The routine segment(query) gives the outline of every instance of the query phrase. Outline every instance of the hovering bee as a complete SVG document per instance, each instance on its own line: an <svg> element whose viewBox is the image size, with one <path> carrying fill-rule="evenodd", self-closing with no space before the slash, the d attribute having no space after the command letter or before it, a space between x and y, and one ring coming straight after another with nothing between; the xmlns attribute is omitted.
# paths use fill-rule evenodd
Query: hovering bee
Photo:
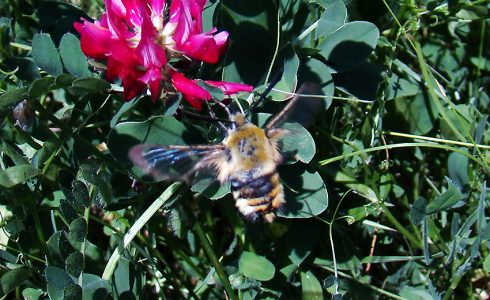
<svg viewBox="0 0 490 300"><path fill-rule="evenodd" d="M213 170L221 184L229 182L236 202L236 206L246 219L254 221L262 219L269 223L273 221L277 212L285 203L284 189L279 177L277 166L284 160L280 150L281 138L289 133L289 130L277 127L282 124L285 116L292 106L296 99L292 99L286 107L262 128L250 123L243 114L239 113L230 116L230 126L224 139L221 144L209 145L179 146L168 146L152 144L139 144L130 149L129 158L138 166L158 180L179 178L188 181L193 174L203 169Z"/></svg>

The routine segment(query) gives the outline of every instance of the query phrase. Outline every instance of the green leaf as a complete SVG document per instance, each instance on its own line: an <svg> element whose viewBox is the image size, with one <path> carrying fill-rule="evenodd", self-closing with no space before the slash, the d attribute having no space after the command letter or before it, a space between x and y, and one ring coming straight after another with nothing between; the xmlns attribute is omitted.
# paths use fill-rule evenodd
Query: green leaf
<svg viewBox="0 0 490 300"><path fill-rule="evenodd" d="M293 97L292 95L287 93L294 93L296 89L298 81L297 76L298 71L300 62L298 57L292 48L293 47L289 47L284 51L286 52L284 60L283 70L281 78L274 87L277 91L272 90L268 95L272 100L279 101L283 101L289 99ZM288 92L284 94L283 92Z"/></svg>
<svg viewBox="0 0 490 300"><path fill-rule="evenodd" d="M332 33L344 25L347 19L347 10L345 4L340 0L336 0L327 6L322 14L317 27L315 34L315 38L317 39L320 37L325 37Z"/></svg>
<svg viewBox="0 0 490 300"><path fill-rule="evenodd" d="M322 178L318 173L310 167L301 163L297 163L289 166L283 166L279 167L279 172L284 186L286 201L284 209L277 215L286 218L308 218L321 214L328 206L328 193Z"/></svg>
<svg viewBox="0 0 490 300"><path fill-rule="evenodd" d="M427 202L425 198L421 197L412 205L410 212L410 218L412 222L416 225L421 225L419 224L423 221L427 214Z"/></svg>
<svg viewBox="0 0 490 300"><path fill-rule="evenodd" d="M22 295L24 299L25 300L34 300L43 299L41 298L44 293L43 290L39 289L29 288L27 288L22 291Z"/></svg>
<svg viewBox="0 0 490 300"><path fill-rule="evenodd" d="M70 224L69 228L68 239L72 246L79 250L81 250L81 246L84 241L87 234L88 229L86 220L83 218L80 218L73 220Z"/></svg>
<svg viewBox="0 0 490 300"><path fill-rule="evenodd" d="M264 257L251 252L244 251L241 256L239 262L239 272L248 277L261 281L267 281L273 278L275 273L275 268L273 264L269 260Z"/></svg>
<svg viewBox="0 0 490 300"><path fill-rule="evenodd" d="M448 168L448 174L451 179L457 187L462 187L469 184L470 180L468 172L468 157L459 153L453 152L449 155L447 164Z"/></svg>
<svg viewBox="0 0 490 300"><path fill-rule="evenodd" d="M0 112L7 109L12 108L16 103L25 99L27 95L28 88L26 87L21 87L23 88L18 88L14 90L9 91L1 95L0 96Z"/></svg>
<svg viewBox="0 0 490 300"><path fill-rule="evenodd" d="M15 166L0 171L0 186L4 187L9 188L35 177L41 173L41 171L35 168L29 164L24 164Z"/></svg>
<svg viewBox="0 0 490 300"><path fill-rule="evenodd" d="M74 180L72 183L72 192L74 197L77 204L76 205L80 207L85 207L83 208L90 206L91 202L91 201L87 187L82 181L78 180Z"/></svg>
<svg viewBox="0 0 490 300"><path fill-rule="evenodd" d="M490 71L490 59L489 59L485 57L471 57L470 60L473 65L482 70L489 71Z"/></svg>
<svg viewBox="0 0 490 300"><path fill-rule="evenodd" d="M63 63L67 71L74 76L78 78L85 77L90 75L88 68L88 64L87 59L83 53L80 47L80 42L76 36L70 33L66 33L61 40L59 49Z"/></svg>
<svg viewBox="0 0 490 300"><path fill-rule="evenodd" d="M416 95L420 90L419 86L415 83L402 77L397 75L396 73L392 73L388 80L388 84L385 96L385 100L389 100L396 99L404 97ZM400 103L411 103L410 99L403 99ZM425 106L422 108L426 110ZM403 109L399 110L403 112Z"/></svg>
<svg viewBox="0 0 490 300"><path fill-rule="evenodd" d="M335 87L333 79L330 73L330 68L323 62L317 59L313 58L309 58L304 62L300 66L300 78L303 78L305 82L313 82L319 84L320 91L310 91L302 92L302 94L309 94L322 95L326 97L321 100L317 98L312 98L306 103L312 107L305 112L310 114L310 117L314 117L315 114L321 111L329 108L332 102L332 97L334 93ZM324 105L322 106L314 103L313 101L323 101ZM299 101L302 101L309 98L305 97Z"/></svg>
<svg viewBox="0 0 490 300"><path fill-rule="evenodd" d="M214 200L220 199L230 192L230 183L226 183L222 185L219 181L214 178L209 176L197 179L192 185L191 191L199 193L209 199Z"/></svg>
<svg viewBox="0 0 490 300"><path fill-rule="evenodd" d="M409 287L411 286L407 286L403 287L399 294L399 295L405 299L418 300L433 300L434 298L426 291L419 288Z"/></svg>
<svg viewBox="0 0 490 300"><path fill-rule="evenodd" d="M302 299L310 299L314 300L318 299L319 300L323 299L323 293L321 285L317 278L314 275L311 271L307 271L309 272L301 272L301 281L302 295Z"/></svg>
<svg viewBox="0 0 490 300"><path fill-rule="evenodd" d="M296 222L292 224L289 228L288 232L286 233L284 242L286 248L288 252L288 256L292 263L297 266L300 266L301 264L311 253L318 241L321 236L321 228L320 223L315 221L311 222L309 220L306 222Z"/></svg>
<svg viewBox="0 0 490 300"><path fill-rule="evenodd" d="M407 129L408 131L418 135L422 135L428 133L433 127L433 118L430 110L430 106L428 106L424 97L422 94L418 94L414 97L405 97L399 98L394 101L395 105L396 112L393 116L394 119L398 120L402 119L408 128Z"/></svg>
<svg viewBox="0 0 490 300"><path fill-rule="evenodd" d="M284 159L290 163L295 162L299 160L306 163L310 162L314 156L316 151L315 143L311 135L304 127L297 123L285 123L281 127L290 131L281 138L281 152L284 156ZM263 127L272 116L271 114L265 113L259 113L251 120L260 127ZM286 122L290 119L286 117Z"/></svg>
<svg viewBox="0 0 490 300"><path fill-rule="evenodd" d="M46 71L48 74L56 76L63 73L63 68L60 56L58 51L49 34L44 33L34 35L32 42L32 54L34 61L41 69Z"/></svg>
<svg viewBox="0 0 490 300"><path fill-rule="evenodd" d="M8 272L4 273L0 279L0 296L3 297L11 291L16 288L20 286L23 282L27 280L29 276L29 271L27 268L21 267L23 268L19 268L7 271Z"/></svg>
<svg viewBox="0 0 490 300"><path fill-rule="evenodd" d="M4 140L0 146L0 151L4 153L2 154L10 157L16 166L17 165L28 164L28 160L20 153L13 147L5 141Z"/></svg>
<svg viewBox="0 0 490 300"><path fill-rule="evenodd" d="M65 270L67 273L75 278L78 278L81 274L85 266L85 260L84 255L80 252L74 252L69 255L65 261Z"/></svg>
<svg viewBox="0 0 490 300"><path fill-rule="evenodd" d="M483 263L483 268L486 272L490 272L490 255L487 255L485 258L485 259Z"/></svg>
<svg viewBox="0 0 490 300"><path fill-rule="evenodd" d="M427 215L433 214L450 208L454 205L460 200L464 197L461 193L459 189L455 186L449 178L445 178L448 182L448 190L443 193L435 199L428 204L427 209Z"/></svg>
<svg viewBox="0 0 490 300"><path fill-rule="evenodd" d="M37 98L48 93L51 89L52 86L56 79L50 76L46 76L33 82L29 89L29 97L32 99Z"/></svg>
<svg viewBox="0 0 490 300"><path fill-rule="evenodd" d="M77 90L82 90L94 93L102 93L107 91L111 88L110 84L106 81L102 79L96 78L81 78L83 79L78 79L74 80L71 87L69 87L69 91L72 92L76 93Z"/></svg>
<svg viewBox="0 0 490 300"><path fill-rule="evenodd" d="M63 270L57 267L47 266L44 273L48 286L47 288L50 298L54 300L64 299L64 290L70 286L75 284L69 275Z"/></svg>
<svg viewBox="0 0 490 300"><path fill-rule="evenodd" d="M63 290L63 299L66 300L78 300L82 298L82 289L79 285L75 284L74 284L67 287Z"/></svg>
<svg viewBox="0 0 490 300"><path fill-rule="evenodd" d="M99 276L91 274L85 273L83 275L83 282L82 286L83 292L83 300L101 299L105 299L109 293L111 287L108 281L101 279Z"/></svg>
<svg viewBox="0 0 490 300"><path fill-rule="evenodd" d="M356 21L354 22L347 23L336 31L325 37L325 40L317 47L321 50L320 53L328 62L331 68L339 73L351 69L362 62L375 49L379 36L379 30L374 24L363 21Z"/></svg>

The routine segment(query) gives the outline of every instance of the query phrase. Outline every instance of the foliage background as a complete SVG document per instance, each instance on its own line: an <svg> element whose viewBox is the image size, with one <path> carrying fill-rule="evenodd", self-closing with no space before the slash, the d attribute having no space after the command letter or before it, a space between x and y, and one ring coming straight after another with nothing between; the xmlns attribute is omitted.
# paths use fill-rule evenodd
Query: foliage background
<svg viewBox="0 0 490 300"><path fill-rule="evenodd" d="M281 68L284 75L258 111L273 113L281 109L286 95L278 90L292 92L304 81L320 82L324 106L308 129L316 145L315 158L284 167L281 176L304 191L306 183L314 182L320 191L329 191L318 203L315 217L294 212L270 225L247 223L238 215L230 195L194 186L192 190L180 184L146 182L134 188L123 149L143 139L140 133L145 131L162 143L186 142L186 138L216 143L216 133L201 121L172 119L177 103L152 103L147 96L123 103L118 83L107 83L82 54L71 23L81 17L98 17L104 7L100 1L73 2L25 1L0 1L1 128L0 189L1 232L0 237L0 292L4 297L34 299L148 298L263 299L271 298L420 299L443 299L488 298L490 272L487 180L490 169L488 124L490 55L488 47L490 4L486 1L441 0L359 1L322 0L312 1L210 1L204 19L229 32L232 41L226 56L219 65L199 67L200 78L245 82L256 86L259 93Z"/></svg>

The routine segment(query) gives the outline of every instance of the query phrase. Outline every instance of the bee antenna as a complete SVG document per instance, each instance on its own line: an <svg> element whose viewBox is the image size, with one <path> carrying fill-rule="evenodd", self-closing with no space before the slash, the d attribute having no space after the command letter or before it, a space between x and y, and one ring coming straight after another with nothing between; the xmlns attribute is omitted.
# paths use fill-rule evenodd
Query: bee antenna
<svg viewBox="0 0 490 300"><path fill-rule="evenodd" d="M254 101L253 102L250 106L248 111L246 115L248 117L253 110L257 107L257 105L263 101L273 88L280 80L284 69L280 68L282 69L275 73L269 84L264 91L260 96L258 100Z"/></svg>
<svg viewBox="0 0 490 300"><path fill-rule="evenodd" d="M225 119L215 117L211 117L203 115L189 111L185 110L182 110L181 113L192 117L198 119L216 122L218 122L222 125L225 126L220 122L227 123L234 123L233 121Z"/></svg>

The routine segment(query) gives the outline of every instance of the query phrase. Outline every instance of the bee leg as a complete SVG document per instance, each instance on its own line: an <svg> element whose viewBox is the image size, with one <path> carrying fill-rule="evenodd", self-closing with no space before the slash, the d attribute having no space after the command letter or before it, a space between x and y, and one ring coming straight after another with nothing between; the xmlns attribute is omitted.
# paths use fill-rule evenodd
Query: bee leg
<svg viewBox="0 0 490 300"><path fill-rule="evenodd" d="M218 119L216 115L214 113L211 107L208 102L209 101L204 101L208 107L209 111L210 114L213 118ZM227 131L227 129L222 122L218 121L217 121L221 129L225 131L226 133Z"/></svg>

